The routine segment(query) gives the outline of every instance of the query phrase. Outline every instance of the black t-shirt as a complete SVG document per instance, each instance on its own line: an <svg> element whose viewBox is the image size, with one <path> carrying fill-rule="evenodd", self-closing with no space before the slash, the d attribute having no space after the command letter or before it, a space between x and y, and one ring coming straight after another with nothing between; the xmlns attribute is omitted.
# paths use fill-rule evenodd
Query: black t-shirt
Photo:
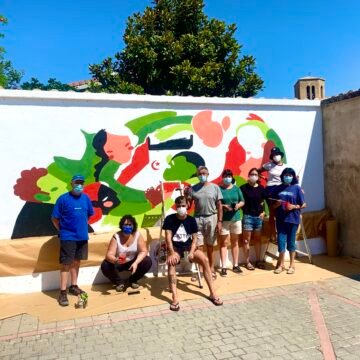
<svg viewBox="0 0 360 360"><path fill-rule="evenodd" d="M244 214L254 216L258 216L262 213L264 208L263 205L266 195L264 187L261 184L256 187L251 186L248 182L240 187L244 197L245 203L242 209Z"/></svg>
<svg viewBox="0 0 360 360"><path fill-rule="evenodd" d="M192 234L197 233L198 229L196 221L192 216L187 215L187 217L182 220L178 218L176 214L171 214L165 218L163 226L163 230L172 230L172 242L174 247L179 248L187 248L191 245L192 241Z"/></svg>

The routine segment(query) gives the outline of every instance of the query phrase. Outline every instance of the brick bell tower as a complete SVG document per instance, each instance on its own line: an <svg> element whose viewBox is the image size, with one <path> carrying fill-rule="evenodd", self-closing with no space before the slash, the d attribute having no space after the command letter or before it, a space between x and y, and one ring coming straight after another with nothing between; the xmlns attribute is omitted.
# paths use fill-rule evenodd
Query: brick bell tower
<svg viewBox="0 0 360 360"><path fill-rule="evenodd" d="M294 86L295 94L295 98L300 99L305 99L309 100L318 99L325 99L325 81L323 78L307 76L302 78L298 79Z"/></svg>

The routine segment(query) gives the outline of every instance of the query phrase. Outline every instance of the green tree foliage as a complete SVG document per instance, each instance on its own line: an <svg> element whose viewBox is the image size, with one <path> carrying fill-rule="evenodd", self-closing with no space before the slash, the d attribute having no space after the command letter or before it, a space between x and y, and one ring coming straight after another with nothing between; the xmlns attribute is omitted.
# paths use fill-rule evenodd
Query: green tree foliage
<svg viewBox="0 0 360 360"><path fill-rule="evenodd" d="M31 78L29 82L25 82L20 86L24 90L31 90L35 89L44 90L52 90L67 91L72 90L76 91L77 90L73 87L67 84L62 83L54 78L49 79L47 84L44 84L40 82L37 78Z"/></svg>
<svg viewBox="0 0 360 360"><path fill-rule="evenodd" d="M24 73L15 69L12 65L11 61L5 59L5 51L4 47L0 46L0 87L7 88L18 88L22 77ZM8 21L4 16L0 15L0 25L6 25ZM4 37L4 33L0 33L0 39Z"/></svg>
<svg viewBox="0 0 360 360"><path fill-rule="evenodd" d="M236 29L236 24L227 25L222 21L208 18L204 12L204 0L159 0L154 2L153 6L146 7L143 13L136 13L128 18L124 37L125 47L123 51L115 54L115 59L107 58L102 63L90 65L90 71L95 80L90 87L90 91L117 93L139 93L177 95L212 96L231 97L235 96L250 97L258 93L263 87L263 81L255 72L255 59L251 56L240 56L241 46L234 37Z"/></svg>

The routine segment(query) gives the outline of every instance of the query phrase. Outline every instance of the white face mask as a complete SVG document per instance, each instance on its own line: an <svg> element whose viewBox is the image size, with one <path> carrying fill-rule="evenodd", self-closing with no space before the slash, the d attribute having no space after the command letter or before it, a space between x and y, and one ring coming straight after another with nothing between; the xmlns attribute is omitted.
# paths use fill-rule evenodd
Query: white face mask
<svg viewBox="0 0 360 360"><path fill-rule="evenodd" d="M282 155L277 155L273 156L273 161L276 162L280 162L282 157L280 156Z"/></svg>
<svg viewBox="0 0 360 360"><path fill-rule="evenodd" d="M179 216L183 216L187 214L187 210L186 207L178 207L177 209L177 213Z"/></svg>
<svg viewBox="0 0 360 360"><path fill-rule="evenodd" d="M258 175L251 175L249 176L249 180L252 184L253 183L257 182L259 178Z"/></svg>

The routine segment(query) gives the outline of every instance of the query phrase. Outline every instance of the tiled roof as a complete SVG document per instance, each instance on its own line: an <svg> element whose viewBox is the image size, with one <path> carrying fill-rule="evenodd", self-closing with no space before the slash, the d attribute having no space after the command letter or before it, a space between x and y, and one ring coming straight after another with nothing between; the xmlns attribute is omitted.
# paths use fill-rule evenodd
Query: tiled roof
<svg viewBox="0 0 360 360"><path fill-rule="evenodd" d="M329 98L322 100L321 103L323 105L341 101L353 98L360 96L360 89L352 91L350 91L346 92L348 93L342 94L342 93L336 96L333 96Z"/></svg>

